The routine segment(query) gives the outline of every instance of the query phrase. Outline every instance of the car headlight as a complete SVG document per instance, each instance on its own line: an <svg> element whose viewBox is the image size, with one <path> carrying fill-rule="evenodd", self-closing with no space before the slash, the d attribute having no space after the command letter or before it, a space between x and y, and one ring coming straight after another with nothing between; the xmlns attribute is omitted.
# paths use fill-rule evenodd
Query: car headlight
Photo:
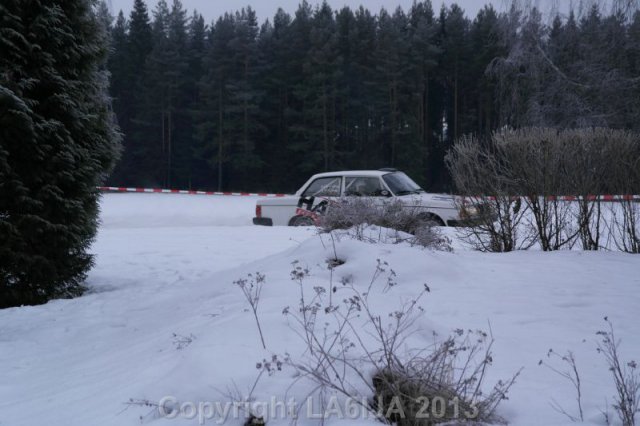
<svg viewBox="0 0 640 426"><path fill-rule="evenodd" d="M461 218L465 219L477 216L479 215L479 211L477 207L473 205L466 205L468 206L463 206L460 210L460 214Z"/></svg>

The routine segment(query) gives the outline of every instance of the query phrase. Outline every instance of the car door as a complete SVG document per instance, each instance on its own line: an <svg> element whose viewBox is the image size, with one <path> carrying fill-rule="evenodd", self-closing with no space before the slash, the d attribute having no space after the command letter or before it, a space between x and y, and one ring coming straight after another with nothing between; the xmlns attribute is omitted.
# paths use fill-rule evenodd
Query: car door
<svg viewBox="0 0 640 426"><path fill-rule="evenodd" d="M391 193L379 177L373 176L354 176L345 178L345 188L344 195L350 197L354 196L359 197L366 197L374 201L375 205L382 205L390 199Z"/></svg>
<svg viewBox="0 0 640 426"><path fill-rule="evenodd" d="M350 176L345 178L345 188L344 192L345 196L377 197L388 197L390 193L379 178L375 176Z"/></svg>
<svg viewBox="0 0 640 426"><path fill-rule="evenodd" d="M343 185L343 176L331 176L329 177L320 177L312 181L302 193L300 199L302 203L308 202L313 204L304 204L306 209L310 210L317 206L318 204L328 200L335 199L341 196Z"/></svg>

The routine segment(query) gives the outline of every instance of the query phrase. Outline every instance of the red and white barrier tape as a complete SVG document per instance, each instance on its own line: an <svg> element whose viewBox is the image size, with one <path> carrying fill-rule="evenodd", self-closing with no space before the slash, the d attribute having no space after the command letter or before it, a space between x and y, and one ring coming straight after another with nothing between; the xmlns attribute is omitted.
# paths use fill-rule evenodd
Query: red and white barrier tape
<svg viewBox="0 0 640 426"><path fill-rule="evenodd" d="M619 201L640 201L640 195L590 195L585 198L590 201L604 201L608 202ZM581 196L548 196L545 198L549 200L568 201L579 201L585 199ZM495 200L496 196L480 196L478 197L466 197L469 198L485 198L491 200Z"/></svg>
<svg viewBox="0 0 640 426"><path fill-rule="evenodd" d="M239 192L220 192L204 191L184 190L166 189L144 188L111 187L98 187L99 190L105 192L121 192L144 193L182 194L195 195L224 196L249 196L272 197L285 197L286 194L253 193Z"/></svg>
<svg viewBox="0 0 640 426"><path fill-rule="evenodd" d="M152 193L175 194L202 195L217 196L248 196L271 197L284 197L288 194L262 193L232 192L221 192L203 191L185 190L167 189L145 188L113 187L98 187L99 191L110 192ZM586 197L590 201L640 201L640 195L591 195ZM568 201L580 201L583 197L578 196L548 196L547 198L551 200ZM465 198L478 198L495 199L495 196L488 196L468 197Z"/></svg>

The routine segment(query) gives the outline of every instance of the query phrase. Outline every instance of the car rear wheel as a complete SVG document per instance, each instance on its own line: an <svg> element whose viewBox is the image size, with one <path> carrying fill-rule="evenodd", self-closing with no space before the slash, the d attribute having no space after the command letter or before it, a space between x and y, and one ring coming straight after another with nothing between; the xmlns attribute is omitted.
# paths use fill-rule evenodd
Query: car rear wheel
<svg viewBox="0 0 640 426"><path fill-rule="evenodd" d="M425 225L430 226L445 226L445 224L443 220L438 216L433 214L426 214L420 218L422 219L422 220Z"/></svg>
<svg viewBox="0 0 640 426"><path fill-rule="evenodd" d="M313 220L309 217L303 216L295 216L290 222L290 226L313 226L315 225Z"/></svg>

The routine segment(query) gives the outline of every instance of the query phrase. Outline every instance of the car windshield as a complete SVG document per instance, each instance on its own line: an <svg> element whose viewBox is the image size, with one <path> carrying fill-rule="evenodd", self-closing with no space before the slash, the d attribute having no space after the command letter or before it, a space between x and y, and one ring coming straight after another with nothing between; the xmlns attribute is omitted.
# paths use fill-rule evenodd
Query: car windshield
<svg viewBox="0 0 640 426"><path fill-rule="evenodd" d="M425 192L424 190L403 172L396 172L383 175L383 179L391 191L396 195L401 196L401 195L414 194Z"/></svg>

